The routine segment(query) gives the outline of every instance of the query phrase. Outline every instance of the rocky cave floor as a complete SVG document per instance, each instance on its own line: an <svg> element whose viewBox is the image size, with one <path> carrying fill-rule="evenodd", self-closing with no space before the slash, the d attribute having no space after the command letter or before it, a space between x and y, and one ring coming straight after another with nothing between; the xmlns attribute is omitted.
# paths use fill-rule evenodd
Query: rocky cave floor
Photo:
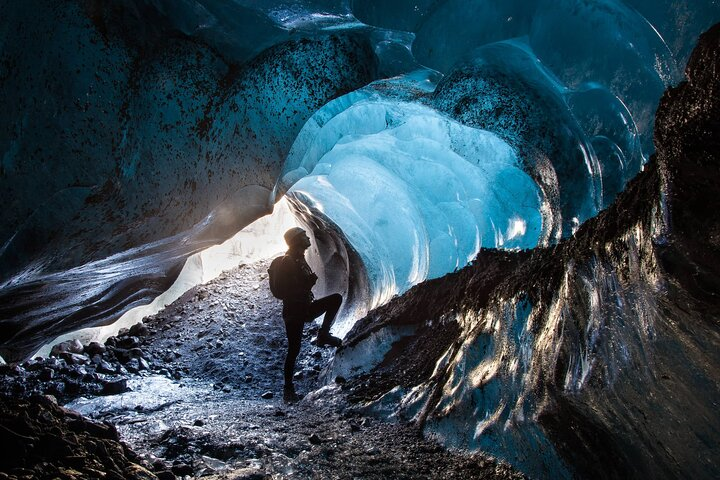
<svg viewBox="0 0 720 480"><path fill-rule="evenodd" d="M311 342L318 329L317 322L306 326L303 346L296 369L296 389L306 397L294 404L282 400L282 369L286 343L279 302L270 296L266 279L267 262L239 266L207 284L193 288L165 310L102 344L65 343L51 357L0 367L0 446L6 454L0 462L0 478L157 478L260 479L268 478L369 479L411 479L523 478L509 466L487 456L448 451L421 436L413 426L374 419L362 406L348 402L342 379L326 379L325 368L332 359L333 349L315 347Z"/></svg>

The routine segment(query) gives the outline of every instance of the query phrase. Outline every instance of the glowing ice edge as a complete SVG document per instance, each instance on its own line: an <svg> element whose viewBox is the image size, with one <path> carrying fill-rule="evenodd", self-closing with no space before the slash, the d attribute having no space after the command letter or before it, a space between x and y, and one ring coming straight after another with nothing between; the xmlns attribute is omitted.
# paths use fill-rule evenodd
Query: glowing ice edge
<svg viewBox="0 0 720 480"><path fill-rule="evenodd" d="M228 240L189 257L177 279L169 289L157 297L149 304L130 309L111 325L81 329L60 336L40 348L32 357L48 357L53 346L68 340L78 339L82 343L98 342L102 343L110 337L115 335L123 328L128 328L138 323L148 316L156 314L195 286L206 283L216 278L222 273L235 267L242 263L252 263L272 257L285 251L287 247L282 236L287 229L298 225L288 205L287 201L283 197L274 207L273 214L260 218Z"/></svg>

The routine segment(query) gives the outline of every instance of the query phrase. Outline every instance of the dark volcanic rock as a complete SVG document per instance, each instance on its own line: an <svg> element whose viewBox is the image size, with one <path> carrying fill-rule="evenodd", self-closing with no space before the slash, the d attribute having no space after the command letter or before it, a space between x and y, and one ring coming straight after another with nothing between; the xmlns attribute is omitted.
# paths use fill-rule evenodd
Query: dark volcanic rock
<svg viewBox="0 0 720 480"><path fill-rule="evenodd" d="M120 442L117 432L113 426L89 421L70 411L63 409L46 397L34 397L30 399L17 401L0 397L0 471L12 478L64 478L73 479L96 478L139 479L149 480L157 477L134 460L136 456Z"/></svg>
<svg viewBox="0 0 720 480"><path fill-rule="evenodd" d="M718 171L720 167L720 140L718 120L720 116L720 56L720 23L701 36L686 68L687 81L667 91L661 100L656 117L655 140L659 147L657 155L668 206L668 218L671 234L660 255L666 271L695 296L712 303L717 303L720 292L720 222L717 217L720 210L720 196L718 192ZM715 325L720 324L715 318Z"/></svg>
<svg viewBox="0 0 720 480"><path fill-rule="evenodd" d="M59 356L63 353L83 353L83 347L79 340L75 339L76 340L69 340L58 344L52 347L50 355L53 356Z"/></svg>
<svg viewBox="0 0 720 480"><path fill-rule="evenodd" d="M105 354L106 350L107 350L105 346L97 342L92 342L86 346L83 352L91 357L97 355L101 355Z"/></svg>
<svg viewBox="0 0 720 480"><path fill-rule="evenodd" d="M102 395L112 395L122 393L128 390L127 384L127 380L123 378L123 379L110 380L102 382Z"/></svg>

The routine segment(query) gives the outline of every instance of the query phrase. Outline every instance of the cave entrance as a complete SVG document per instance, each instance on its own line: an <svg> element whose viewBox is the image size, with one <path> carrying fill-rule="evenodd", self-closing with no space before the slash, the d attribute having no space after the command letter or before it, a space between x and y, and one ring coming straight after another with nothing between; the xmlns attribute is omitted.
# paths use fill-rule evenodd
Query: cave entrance
<svg viewBox="0 0 720 480"><path fill-rule="evenodd" d="M60 336L40 348L31 358L48 356L53 346L68 340L78 339L81 343L86 344L94 341L102 343L108 338L118 333L120 329L127 328L160 311L194 287L211 281L226 271L243 264L248 264L271 258L285 251L286 247L282 234L291 227L300 226L292 207L285 197L275 204L272 214L260 218L221 244L210 247L188 257L179 275L170 288L147 304L133 308L124 313L119 319L110 325L80 329Z"/></svg>

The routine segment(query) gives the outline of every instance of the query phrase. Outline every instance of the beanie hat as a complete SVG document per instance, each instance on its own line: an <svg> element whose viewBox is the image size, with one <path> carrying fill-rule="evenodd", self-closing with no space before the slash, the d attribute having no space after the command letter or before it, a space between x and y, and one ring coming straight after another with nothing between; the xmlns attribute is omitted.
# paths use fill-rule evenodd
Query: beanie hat
<svg viewBox="0 0 720 480"><path fill-rule="evenodd" d="M301 228L297 227L293 227L285 232L284 237L286 243L289 247L292 246L297 237L305 232L305 230Z"/></svg>

